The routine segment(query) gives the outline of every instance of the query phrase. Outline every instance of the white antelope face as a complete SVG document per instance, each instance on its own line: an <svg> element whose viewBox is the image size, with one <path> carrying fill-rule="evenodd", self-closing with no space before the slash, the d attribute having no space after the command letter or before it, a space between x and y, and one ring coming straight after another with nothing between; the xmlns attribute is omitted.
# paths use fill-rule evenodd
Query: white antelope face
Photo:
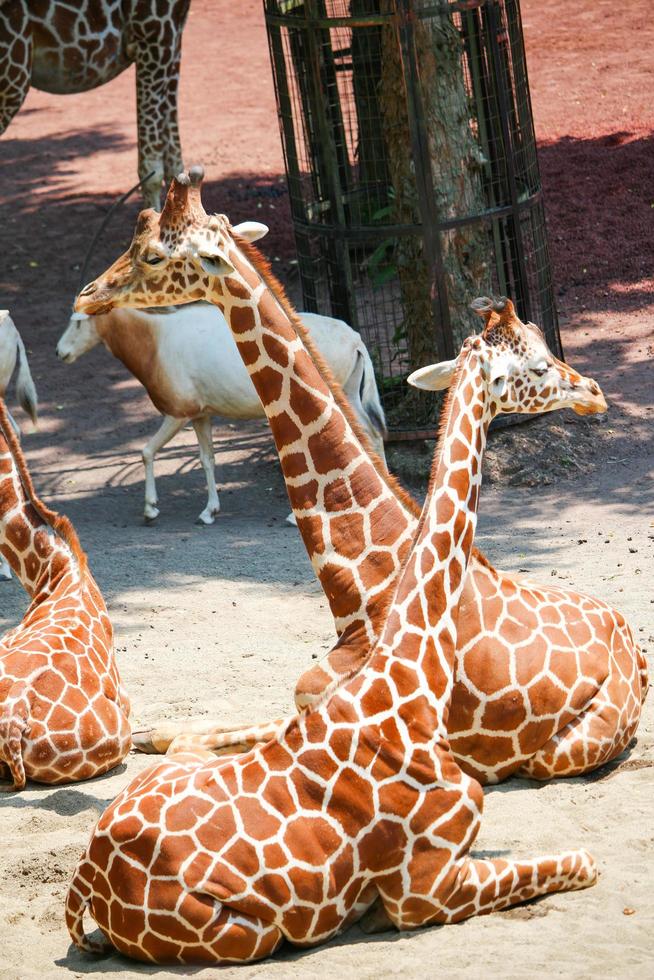
<svg viewBox="0 0 654 980"><path fill-rule="evenodd" d="M81 313L72 313L68 325L61 336L56 347L56 353L58 358L66 363L73 363L81 356L95 347L101 340L94 317Z"/></svg>

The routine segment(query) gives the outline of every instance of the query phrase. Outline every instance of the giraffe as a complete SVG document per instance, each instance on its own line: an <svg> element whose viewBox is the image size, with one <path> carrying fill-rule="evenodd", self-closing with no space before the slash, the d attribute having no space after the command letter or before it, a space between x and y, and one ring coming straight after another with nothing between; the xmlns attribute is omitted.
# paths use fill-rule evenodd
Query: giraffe
<svg viewBox="0 0 654 980"><path fill-rule="evenodd" d="M460 768L450 750L447 719L453 687L459 601L474 539L482 457L489 422L498 412L538 412L564 404L593 405L596 394L574 390L564 364L535 384L528 371L528 352L519 356L502 323L491 322L482 335L465 342L446 404L426 502L380 636L364 666L323 701L292 720L285 731L243 755L208 763L171 760L136 778L101 816L69 887L65 916L73 942L89 951L101 952L112 946L131 958L158 963L220 963L257 960L274 953L284 939L304 947L324 943L369 912L373 926L412 929L436 923L453 923L552 892L591 886L596 879L595 862L585 850L525 860L475 860L468 855L480 827L483 799L482 786ZM87 909L106 937L102 944L88 938L83 928Z"/></svg>
<svg viewBox="0 0 654 980"><path fill-rule="evenodd" d="M0 134L5 131L23 103L30 85L53 94L72 94L86 91L108 82L134 63L136 67L138 149L138 171L147 207L159 207L162 179L170 180L182 165L177 116L177 103L182 35L190 0L89 0L83 3L70 3L65 0L31 3L26 0L4 0L0 5Z"/></svg>
<svg viewBox="0 0 654 980"><path fill-rule="evenodd" d="M301 677L296 690L297 708L305 708L360 667L381 631L391 595L417 527L418 507L373 456L330 375L277 283L252 243L263 231L257 223L242 223L237 235L225 216L206 216L200 200L201 168L174 179L162 214L141 212L131 247L106 273L81 291L75 308L91 315L119 306L140 307L206 299L217 304L225 316L268 416L298 527L333 614L339 639L328 657ZM453 750L459 764L482 783L493 783L514 774L543 779L587 772L620 754L637 727L646 681L645 661L623 617L599 600L557 588L537 586L497 571L474 549L461 600L454 693L448 721ZM136 746L146 750L229 749L274 736L288 723L288 718L262 726L228 732L211 722L194 727L169 725L133 735ZM537 327L520 323L509 300L499 312L484 302L476 310L485 319L498 316L520 344L529 344L535 381L565 367L550 354ZM566 368L570 383L593 395L595 411L606 405L595 383ZM456 362L446 362L440 374L449 379Z"/></svg>
<svg viewBox="0 0 654 980"><path fill-rule="evenodd" d="M81 780L103 773L119 764L130 749L129 702L123 691L113 653L113 631L102 596L87 566L87 561L70 521L47 508L36 494L16 436L0 398L0 550L32 600L22 622L0 640L0 776L11 781L7 789L22 790L28 778L41 783L56 784Z"/></svg>

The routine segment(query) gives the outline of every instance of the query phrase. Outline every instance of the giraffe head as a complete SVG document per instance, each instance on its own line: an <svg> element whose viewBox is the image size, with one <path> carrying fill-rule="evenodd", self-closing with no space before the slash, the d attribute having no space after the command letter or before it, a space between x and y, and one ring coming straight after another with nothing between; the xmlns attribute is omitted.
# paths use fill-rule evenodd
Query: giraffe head
<svg viewBox="0 0 654 980"><path fill-rule="evenodd" d="M460 353L475 348L480 359L487 393L493 414L510 413L542 413L568 406L582 416L606 411L607 405L600 388L594 380L583 376L552 354L540 329L534 323L523 323L517 316L512 302L504 297L495 301L483 296L472 303L471 308L485 320L485 326L480 336L467 338ZM414 386L428 390L440 390L448 387L454 375L458 359L427 366L412 373L407 380Z"/></svg>
<svg viewBox="0 0 654 980"><path fill-rule="evenodd" d="M258 222L244 222L232 228L225 215L207 215L202 204L200 191L203 175L202 167L194 167L187 173L182 173L173 179L162 212L147 209L140 212L131 245L106 272L85 286L79 293L74 308L76 312L94 315L105 313L116 307L142 308L181 304L207 298L217 289L216 282L235 272L229 254L237 247L233 235L252 243L267 233L268 227Z"/></svg>

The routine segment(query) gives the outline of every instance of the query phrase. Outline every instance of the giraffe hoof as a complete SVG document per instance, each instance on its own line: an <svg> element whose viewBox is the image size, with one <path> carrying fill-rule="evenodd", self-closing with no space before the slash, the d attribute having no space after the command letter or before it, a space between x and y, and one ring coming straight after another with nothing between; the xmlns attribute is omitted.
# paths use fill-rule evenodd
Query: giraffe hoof
<svg viewBox="0 0 654 980"><path fill-rule="evenodd" d="M163 749L158 743L155 729L147 729L132 732L132 745L135 750L147 754L166 754L167 744Z"/></svg>
<svg viewBox="0 0 654 980"><path fill-rule="evenodd" d="M144 520L146 524L150 524L154 522L158 517L160 513L159 509L152 505L146 505L144 512Z"/></svg>

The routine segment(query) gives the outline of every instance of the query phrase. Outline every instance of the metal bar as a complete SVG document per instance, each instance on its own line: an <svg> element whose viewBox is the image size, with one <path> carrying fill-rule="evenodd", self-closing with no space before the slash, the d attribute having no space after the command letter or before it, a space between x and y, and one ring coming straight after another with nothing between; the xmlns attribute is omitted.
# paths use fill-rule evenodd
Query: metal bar
<svg viewBox="0 0 654 980"><path fill-rule="evenodd" d="M270 24L305 26L309 23L318 28L359 27L389 25L393 20L396 14L373 14L346 16L325 16L307 19L306 15L300 13L286 14L277 14L266 11L266 22ZM453 2L444 1L422 6L416 16L420 19L474 9L484 6L489 0L457 0Z"/></svg>
<svg viewBox="0 0 654 980"><path fill-rule="evenodd" d="M530 292L524 254L524 244L520 220L520 213L516 180L515 163L513 157L511 136L509 126L509 110L500 63L501 53L499 49L498 34L500 27L497 18L496 4L494 0L486 6L489 28L489 49L497 93L500 123L505 153L505 159L513 219L517 261L522 295L522 313L528 319L532 318Z"/></svg>
<svg viewBox="0 0 654 980"><path fill-rule="evenodd" d="M302 225L308 230L331 237L345 237L360 240L381 237L392 237L423 234L423 225L391 224L359 225L355 227L344 227L322 223L315 223L303 221ZM499 207L491 208L479 214L469 215L440 221L438 226L442 230L450 230L467 224L482 223L511 215L515 210L512 204ZM519 211L528 211L540 203L543 191L539 190L528 198L518 202L517 207Z"/></svg>
<svg viewBox="0 0 654 980"><path fill-rule="evenodd" d="M301 197L301 172L296 144L296 138L293 123L292 102L288 85L286 60L284 54L281 29L275 25L268 31L269 49L277 98L279 122L288 183L295 180L298 193L294 193L289 186L289 196L298 256L298 262L305 308L310 311L318 312L318 304L314 281L306 257L310 252L309 240L302 234L301 227L303 212Z"/></svg>
<svg viewBox="0 0 654 980"><path fill-rule="evenodd" d="M447 289L440 238L440 221L435 199L427 129L421 89L414 25L416 18L413 0L397 0L396 5L401 59L407 99L412 151L420 212L423 219L423 237L425 253L430 279L430 299L434 320L440 328L436 336L437 351L444 360L454 357L453 341Z"/></svg>
<svg viewBox="0 0 654 980"><path fill-rule="evenodd" d="M339 225L345 227L347 223L343 199L344 189L341 184L341 175L334 131L327 114L323 86L322 58L320 47L322 42L315 28L318 17L315 6L316 0L306 0L305 7L309 28L306 32L306 39L312 108L315 114L319 144L318 160L322 163L321 169L325 176L326 184L324 191L328 196L332 211ZM336 243L333 256L328 263L328 281L332 314L345 320L356 328L358 318L349 250L348 245L339 239L334 239Z"/></svg>

